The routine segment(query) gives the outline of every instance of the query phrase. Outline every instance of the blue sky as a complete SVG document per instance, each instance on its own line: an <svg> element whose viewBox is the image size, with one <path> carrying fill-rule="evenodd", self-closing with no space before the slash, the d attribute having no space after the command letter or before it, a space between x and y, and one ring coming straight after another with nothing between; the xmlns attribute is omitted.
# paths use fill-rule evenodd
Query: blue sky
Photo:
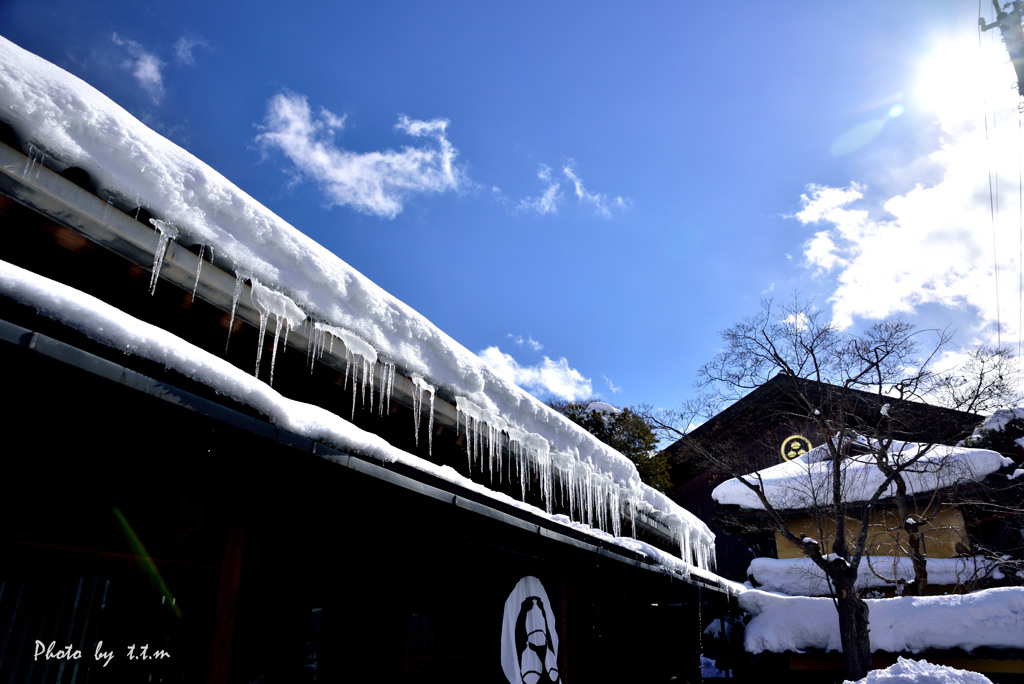
<svg viewBox="0 0 1024 684"><path fill-rule="evenodd" d="M0 4L0 34L79 76L203 161L540 396L600 395L619 406L644 402L669 408L691 394L697 369L719 346L718 331L756 310L762 297L788 298L797 290L840 324L854 326L897 313L926 326L953 325L963 346L984 340L1017 346L1020 335L1020 133L1011 67L994 32L978 36L978 3L948 0L842 3L518 2L308 2L304 3L7 1Z"/></svg>

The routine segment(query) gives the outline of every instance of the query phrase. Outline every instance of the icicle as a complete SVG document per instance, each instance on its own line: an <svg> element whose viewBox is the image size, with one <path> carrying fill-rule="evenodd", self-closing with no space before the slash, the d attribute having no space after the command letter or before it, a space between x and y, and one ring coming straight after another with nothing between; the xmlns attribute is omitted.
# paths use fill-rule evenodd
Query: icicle
<svg viewBox="0 0 1024 684"><path fill-rule="evenodd" d="M343 329L323 323L315 322L313 328L318 341L314 348L314 358L319 358L330 340L330 348L332 352L334 338L341 340L346 348L346 356L345 379L343 383L343 390L347 387L350 375L353 387L352 406L352 419L354 420L356 399L361 391L362 403L366 405L367 385L369 385L369 407L372 412L373 405L373 393L374 369L378 359L377 351L369 344L356 335ZM394 367L391 363L389 379L387 366L382 373L382 393L384 382L393 382ZM361 369L362 372L357 392L357 377Z"/></svg>
<svg viewBox="0 0 1024 684"><path fill-rule="evenodd" d="M609 481L608 486L608 496L611 519L610 520L611 528L610 532L617 537L622 537L621 496L621 491L616 483Z"/></svg>
<svg viewBox="0 0 1024 684"><path fill-rule="evenodd" d="M255 373L256 377L258 377L262 354L264 338L267 322L267 315L260 311L260 321L258 339L258 345L256 362Z"/></svg>
<svg viewBox="0 0 1024 684"><path fill-rule="evenodd" d="M364 357L362 364L362 378L361 382L362 398L363 403L367 404L371 413L373 409L373 367L370 361ZM369 400L368 404L366 400L367 386L369 387Z"/></svg>
<svg viewBox="0 0 1024 684"><path fill-rule="evenodd" d="M428 456L432 456L432 441L434 418L434 410L435 396L436 392L431 387L431 391L429 392L430 402L428 420Z"/></svg>
<svg viewBox="0 0 1024 684"><path fill-rule="evenodd" d="M630 492L628 499L628 506L631 529L631 537L635 539L636 537L636 526L635 522L637 503L635 492Z"/></svg>
<svg viewBox="0 0 1024 684"><path fill-rule="evenodd" d="M540 435L520 430L503 423L502 430L508 434L510 459L514 451L521 487L521 497L525 501L528 483L532 480L533 473L538 476L541 497L545 502L549 513L553 511L553 469L549 443Z"/></svg>
<svg viewBox="0 0 1024 684"><path fill-rule="evenodd" d="M349 369L351 368L353 374L351 378L352 382L352 389L351 412L350 420L354 421L354 417L356 405L357 389L356 375L359 373L355 363L356 359L354 354L351 349L346 349L346 382L347 384Z"/></svg>
<svg viewBox="0 0 1024 684"><path fill-rule="evenodd" d="M423 378L417 375L413 375L411 379L415 389L413 396L414 432L415 445L418 448L422 403L422 391L419 383L423 382Z"/></svg>
<svg viewBox="0 0 1024 684"><path fill-rule="evenodd" d="M312 374L315 363L322 355L322 351L326 334L318 324L314 323L307 341L307 362L311 374Z"/></svg>
<svg viewBox="0 0 1024 684"><path fill-rule="evenodd" d="M428 455L432 455L433 410L434 408L435 388L424 380L423 376L417 375L413 375L411 379L415 387L414 398L414 403L416 442L418 447L419 427L421 418L424 394L429 395L430 400L429 404L428 427Z"/></svg>
<svg viewBox="0 0 1024 684"><path fill-rule="evenodd" d="M390 404L393 387L395 372L395 365L393 361L388 360L382 362L381 389L381 396L379 400L379 415L384 416L386 412L390 413Z"/></svg>
<svg viewBox="0 0 1024 684"><path fill-rule="evenodd" d="M282 344L282 353L285 353L286 351L288 339L289 334L292 328L290 325L284 327L284 334Z"/></svg>
<svg viewBox="0 0 1024 684"><path fill-rule="evenodd" d="M534 462L541 490L540 494L545 503L545 507L548 513L553 512L553 499L552 495L553 485L552 458L549 444L545 438L534 433L525 433L527 437L524 441L529 453Z"/></svg>
<svg viewBox="0 0 1024 684"><path fill-rule="evenodd" d="M436 388L428 383L420 375L413 375L411 379L416 389L414 393L414 405L416 440L416 445L418 446L419 427L420 423L424 394L429 395L428 436L428 455L432 455L432 439L434 416L434 405Z"/></svg>
<svg viewBox="0 0 1024 684"><path fill-rule="evenodd" d="M519 470L521 486L521 499L525 502L527 488L530 478L529 467L530 469L529 457L529 453L521 443L518 448L519 454Z"/></svg>
<svg viewBox="0 0 1024 684"><path fill-rule="evenodd" d="M575 478L576 462L572 462L568 467L563 477L563 487L566 492L566 497L568 500L569 519L576 519L576 489Z"/></svg>
<svg viewBox="0 0 1024 684"><path fill-rule="evenodd" d="M275 314L275 331L272 349L271 363L269 377L269 383L271 387L273 385L274 372L279 339L282 326L282 321L281 317ZM287 327L287 321L283 324Z"/></svg>
<svg viewBox="0 0 1024 684"><path fill-rule="evenodd" d="M491 415L488 421L488 470L491 484L493 484L496 470L499 483L500 481L502 460L502 433L507 429L507 425L500 417Z"/></svg>
<svg viewBox="0 0 1024 684"><path fill-rule="evenodd" d="M260 313L260 326L255 374L258 376L267 324L270 314L275 317L276 324L270 374L270 380L272 384L277 345L282 327L286 330L299 325L305 320L306 316L302 311L292 300L282 293L276 292L260 284L256 279L251 278L251 296L254 305Z"/></svg>
<svg viewBox="0 0 1024 684"><path fill-rule="evenodd" d="M195 280L194 285L192 292L192 300L194 303L196 292L200 278L201 270L203 262L203 257L205 249L205 245L200 245L200 250L198 255L197 268Z"/></svg>
<svg viewBox="0 0 1024 684"><path fill-rule="evenodd" d="M35 161L35 148L30 143L27 150L26 161L22 170L22 177L27 178L29 173L32 168Z"/></svg>
<svg viewBox="0 0 1024 684"><path fill-rule="evenodd" d="M228 333L225 348L225 353L227 353L236 312L237 303L240 297L244 281L249 276L241 271L236 274L236 280L233 293L231 312L228 329Z"/></svg>
<svg viewBox="0 0 1024 684"><path fill-rule="evenodd" d="M456 405L458 413L466 415L466 430L467 444L468 466L471 474L479 453L480 431L480 425L485 419L487 412L464 397L456 397Z"/></svg>
<svg viewBox="0 0 1024 684"><path fill-rule="evenodd" d="M25 164L22 171L22 177L27 178L32 177L38 179L41 172L41 167L45 164L46 156L47 155L30 144L28 147Z"/></svg>
<svg viewBox="0 0 1024 684"><path fill-rule="evenodd" d="M158 234L157 246L154 255L154 262L151 275L150 290L151 295L155 294L155 289L169 243L178 236L178 231L176 227L169 223L158 219L150 219L150 223L154 226Z"/></svg>

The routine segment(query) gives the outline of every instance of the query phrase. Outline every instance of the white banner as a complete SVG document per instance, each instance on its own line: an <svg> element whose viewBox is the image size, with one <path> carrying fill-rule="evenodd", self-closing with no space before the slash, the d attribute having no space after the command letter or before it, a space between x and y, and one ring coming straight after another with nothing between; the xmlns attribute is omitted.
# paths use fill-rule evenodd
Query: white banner
<svg viewBox="0 0 1024 684"><path fill-rule="evenodd" d="M552 684L560 681L557 660L558 642L557 623L550 600L540 580L530 575L520 580L506 601L504 609L501 640L501 658L503 671L510 684Z"/></svg>

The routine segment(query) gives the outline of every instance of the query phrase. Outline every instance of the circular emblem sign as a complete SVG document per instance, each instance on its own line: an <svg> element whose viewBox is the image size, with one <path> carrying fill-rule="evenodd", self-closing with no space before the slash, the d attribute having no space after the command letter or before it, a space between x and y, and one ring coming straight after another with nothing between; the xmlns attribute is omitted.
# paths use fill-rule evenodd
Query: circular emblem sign
<svg viewBox="0 0 1024 684"><path fill-rule="evenodd" d="M812 448L810 442L804 437L799 435L795 435L789 437L783 441L781 448L781 456L784 461L789 461L808 452Z"/></svg>

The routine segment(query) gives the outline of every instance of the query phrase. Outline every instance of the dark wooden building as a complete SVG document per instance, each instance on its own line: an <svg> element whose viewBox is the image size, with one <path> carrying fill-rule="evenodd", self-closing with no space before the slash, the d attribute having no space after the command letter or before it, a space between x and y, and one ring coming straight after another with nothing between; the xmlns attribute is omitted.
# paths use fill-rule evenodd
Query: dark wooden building
<svg viewBox="0 0 1024 684"><path fill-rule="evenodd" d="M390 402L368 409L357 394L343 345L310 361L310 331L294 330L276 360L275 391L289 400L327 408L394 448L423 459L428 468L344 448L284 425L247 397L190 370L188 358L171 363L147 355L108 328L115 319L157 341L165 335L251 373L254 350L261 344L259 311L231 292L242 280L222 264L214 265L198 246L171 245L157 279L152 276L156 236L144 196L136 207L99 197L83 161L26 156L33 143L16 121L0 126L0 361L7 400L2 416L4 475L0 483L0 682L502 682L506 681L619 682L698 681L703 627L730 600L724 583L681 551L670 520L610 503L603 514L624 526L648 553L565 522L574 509L557 477L547 515L530 471L495 479L481 461L467 460L467 435L452 396L436 392L429 448L411 427L422 410L416 379L407 369L395 368ZM390 368L377 362L372 375L380 385Z"/></svg>

